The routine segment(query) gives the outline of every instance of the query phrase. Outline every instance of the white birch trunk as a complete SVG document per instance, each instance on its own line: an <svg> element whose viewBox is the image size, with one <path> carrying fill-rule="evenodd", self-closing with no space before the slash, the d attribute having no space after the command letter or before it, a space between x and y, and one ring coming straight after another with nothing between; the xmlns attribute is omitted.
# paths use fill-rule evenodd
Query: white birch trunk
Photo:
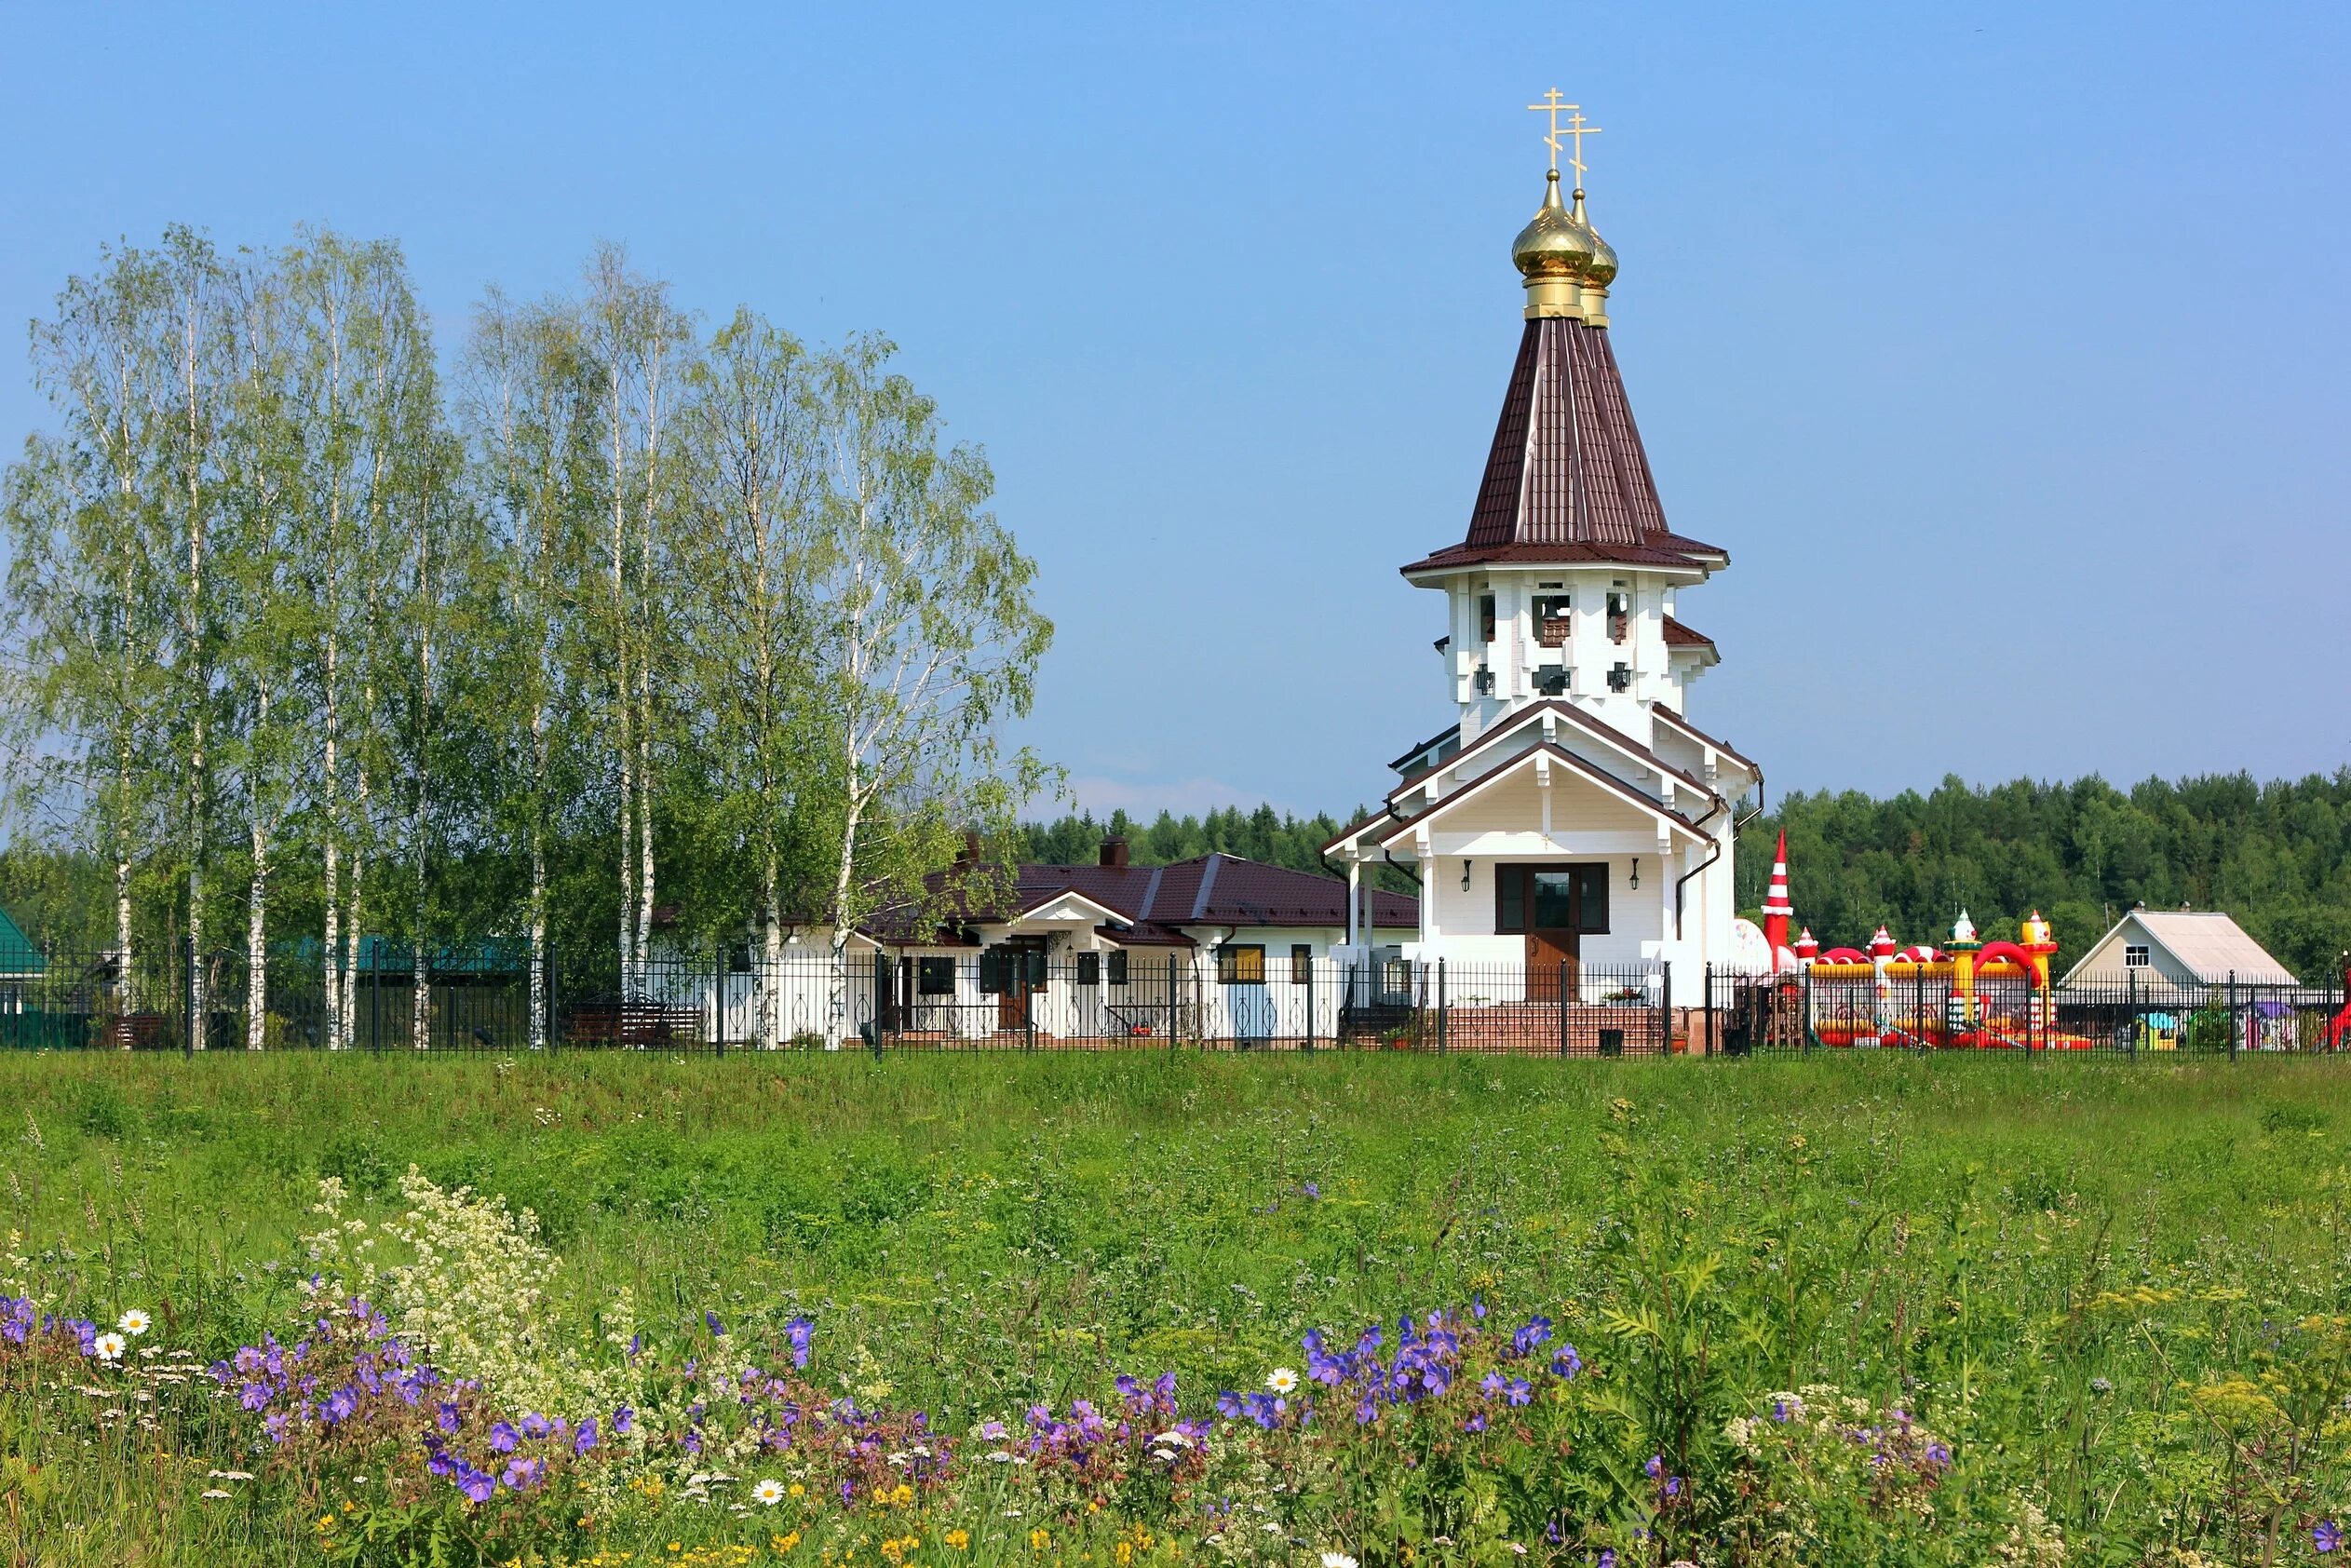
<svg viewBox="0 0 2351 1568"><path fill-rule="evenodd" d="M251 828L252 871L249 893L246 1049L258 1052L266 1047L267 961L265 936L265 908L268 868L268 831L257 813Z"/></svg>
<svg viewBox="0 0 2351 1568"><path fill-rule="evenodd" d="M783 980L782 933L779 916L780 883L777 858L771 841L765 858L763 885L765 905L763 912L763 962L759 979L760 1005L760 1045L770 1051L780 1048L780 1020Z"/></svg>
<svg viewBox="0 0 2351 1568"><path fill-rule="evenodd" d="M343 968L345 980L342 996L342 1013L338 1025L345 1049L356 1047L357 966L361 941L365 851L361 844L353 845L347 912L344 939ZM363 763L355 775L355 799L359 821L367 821L370 793L368 772ZM372 688L363 697L363 703L372 703Z"/></svg>

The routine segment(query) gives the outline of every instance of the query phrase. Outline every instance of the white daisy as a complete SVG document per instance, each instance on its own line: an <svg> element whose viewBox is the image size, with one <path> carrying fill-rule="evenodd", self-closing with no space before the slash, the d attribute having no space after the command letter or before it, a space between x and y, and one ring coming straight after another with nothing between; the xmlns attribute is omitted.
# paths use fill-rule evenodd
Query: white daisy
<svg viewBox="0 0 2351 1568"><path fill-rule="evenodd" d="M1358 1568L1357 1559L1345 1553L1334 1551L1326 1551L1320 1554L1321 1568Z"/></svg>
<svg viewBox="0 0 2351 1568"><path fill-rule="evenodd" d="M753 1486L752 1497L760 1503L771 1507L780 1503L786 1494L785 1487L778 1480L770 1478L762 1480Z"/></svg>
<svg viewBox="0 0 2351 1568"><path fill-rule="evenodd" d="M1278 1394L1286 1394L1295 1389L1299 1384L1299 1376L1295 1371L1287 1367L1276 1367L1266 1378L1267 1387Z"/></svg>
<svg viewBox="0 0 2351 1568"><path fill-rule="evenodd" d="M147 1313L141 1309L134 1308L124 1311L117 1325L123 1332L134 1338L144 1334L152 1325L152 1320Z"/></svg>
<svg viewBox="0 0 2351 1568"><path fill-rule="evenodd" d="M97 1336L94 1342L93 1348L99 1359L109 1363L118 1360L124 1352L126 1342L121 1333L108 1332Z"/></svg>

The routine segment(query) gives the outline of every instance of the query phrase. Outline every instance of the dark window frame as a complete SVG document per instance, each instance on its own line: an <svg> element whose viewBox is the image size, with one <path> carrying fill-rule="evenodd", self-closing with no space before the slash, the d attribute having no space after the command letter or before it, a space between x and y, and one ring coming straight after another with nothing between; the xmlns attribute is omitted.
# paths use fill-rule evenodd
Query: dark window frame
<svg viewBox="0 0 2351 1568"><path fill-rule="evenodd" d="M1580 936L1608 935L1611 927L1611 861L1507 862L1495 868L1494 931L1501 935L1522 935L1535 929L1574 931ZM1536 873L1564 872L1569 874L1567 924L1539 926L1535 924Z"/></svg>
<svg viewBox="0 0 2351 1568"><path fill-rule="evenodd" d="M1311 943L1293 943L1290 948L1290 980L1293 985L1308 985L1312 983L1313 950Z"/></svg>
<svg viewBox="0 0 2351 1568"><path fill-rule="evenodd" d="M1089 951L1082 951L1077 953L1074 983L1082 986L1095 986L1101 983L1101 953Z"/></svg>
<svg viewBox="0 0 2351 1568"><path fill-rule="evenodd" d="M1108 953L1105 980L1106 983L1113 986L1127 986L1129 982L1128 953L1122 948Z"/></svg>
<svg viewBox="0 0 2351 1568"><path fill-rule="evenodd" d="M1263 943L1224 943L1217 948L1217 983L1223 986L1265 985L1265 948ZM1248 969L1253 969L1253 973L1243 973Z"/></svg>
<svg viewBox="0 0 2351 1568"><path fill-rule="evenodd" d="M916 994L923 996L953 995L955 992L955 974L956 961L951 956L923 956L916 960Z"/></svg>

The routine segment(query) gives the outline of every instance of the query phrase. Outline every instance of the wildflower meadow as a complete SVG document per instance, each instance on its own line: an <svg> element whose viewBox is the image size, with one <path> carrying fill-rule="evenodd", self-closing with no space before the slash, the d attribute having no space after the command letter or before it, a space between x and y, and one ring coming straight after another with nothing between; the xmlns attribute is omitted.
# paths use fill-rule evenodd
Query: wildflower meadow
<svg viewBox="0 0 2351 1568"><path fill-rule="evenodd" d="M2329 1061L2146 1064L1877 1059L1717 1064L1167 1054L952 1060L787 1054L484 1059L18 1057L0 1060L9 1116L0 1285L0 1557L20 1564L1841 1564L2285 1563L2335 1561L2351 1510L2351 1304L2346 1304L2344 1098Z"/></svg>

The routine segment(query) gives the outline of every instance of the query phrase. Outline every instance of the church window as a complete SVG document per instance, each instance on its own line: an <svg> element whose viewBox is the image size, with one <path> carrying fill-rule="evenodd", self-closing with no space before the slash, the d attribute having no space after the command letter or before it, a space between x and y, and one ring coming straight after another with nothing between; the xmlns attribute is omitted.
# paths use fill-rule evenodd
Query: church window
<svg viewBox="0 0 2351 1568"><path fill-rule="evenodd" d="M1563 665L1547 665L1538 668L1534 674L1534 686L1539 695L1553 696L1567 695L1569 687L1569 672Z"/></svg>
<svg viewBox="0 0 2351 1568"><path fill-rule="evenodd" d="M1539 643L1545 647L1560 647L1566 645L1570 636L1572 598L1566 594L1538 594L1534 602Z"/></svg>
<svg viewBox="0 0 2351 1568"><path fill-rule="evenodd" d="M1265 981L1265 950L1263 944L1228 944L1217 949L1218 983L1224 985L1263 985Z"/></svg>
<svg viewBox="0 0 2351 1568"><path fill-rule="evenodd" d="M1493 593L1480 596L1479 606L1482 641L1489 643L1494 641L1496 633L1496 598Z"/></svg>
<svg viewBox="0 0 2351 1568"><path fill-rule="evenodd" d="M2147 944L2126 944L2124 950L2124 961L2126 968L2138 969L2150 966L2150 950Z"/></svg>
<svg viewBox="0 0 2351 1568"><path fill-rule="evenodd" d="M1628 639L1629 632L1629 618L1631 607L1631 595L1622 582L1613 586L1607 596L1606 610L1610 641L1622 644Z"/></svg>
<svg viewBox="0 0 2351 1568"><path fill-rule="evenodd" d="M1613 666L1608 674L1608 687L1613 692L1624 693L1629 690L1631 683L1631 671L1628 665L1619 662Z"/></svg>

